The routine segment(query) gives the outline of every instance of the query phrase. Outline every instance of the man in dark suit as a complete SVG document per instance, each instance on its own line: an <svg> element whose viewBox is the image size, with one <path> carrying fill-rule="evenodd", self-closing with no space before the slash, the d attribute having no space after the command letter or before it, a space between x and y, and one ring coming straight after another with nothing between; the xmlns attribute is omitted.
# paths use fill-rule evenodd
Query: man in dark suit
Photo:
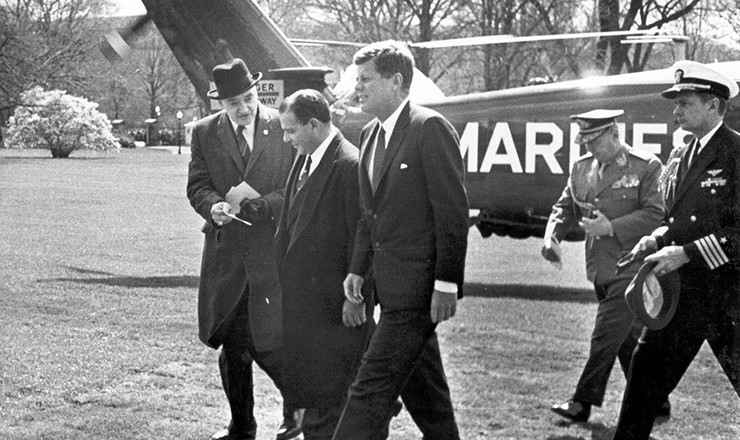
<svg viewBox="0 0 740 440"><path fill-rule="evenodd" d="M547 226L541 252L547 260L560 263L559 243L572 228L579 226L586 232L586 270L588 279L594 284L598 305L588 358L571 399L552 407L552 411L565 418L577 422L588 421L592 405L601 407L614 363L617 357L627 377L632 354L642 327L628 307L623 294L640 266L632 265L620 274L614 273L620 255L630 251L641 238L659 226L664 213L664 202L658 187L662 166L658 158L652 153L631 148L620 140L616 117L623 115L624 111L599 109L570 117L579 124L579 132L575 140L589 151L574 164L567 184L560 198L555 204ZM663 410L664 415L669 414L670 406L666 403Z"/></svg>
<svg viewBox="0 0 740 440"><path fill-rule="evenodd" d="M408 97L415 62L407 47L401 43L388 41L369 45L355 54L354 62L358 67L357 95L363 111L377 117L362 129L359 174L361 210L350 272L344 282L345 296L357 304L363 299L361 288L368 271L372 268L376 294L381 308L380 318L355 380L350 388L346 405L334 436L336 440L359 439L375 439L383 436L384 426L397 408L394 404L399 395L426 440L456 440L459 436L436 335L436 325L454 316L458 297L462 294L468 227L468 205L464 187L464 170L456 132L449 122L436 112L410 103Z"/></svg>
<svg viewBox="0 0 740 440"><path fill-rule="evenodd" d="M282 102L279 117L285 140L290 142L299 154L290 173L276 237L276 255L283 295L283 315L286 393L294 403L305 409L302 427L305 440L330 440L342 410L348 387L355 376L363 353L374 326L372 315L372 298L366 303L355 304L344 298L343 281L349 271L356 227L360 216L358 178L358 150L333 126L328 102L317 90L299 90Z"/></svg>
<svg viewBox="0 0 740 440"><path fill-rule="evenodd" d="M682 129L694 135L688 145L673 150L660 183L666 198L667 213L664 225L639 242L632 251L655 252L645 258L645 262L656 262L655 273L659 276L677 270L680 278L680 291L677 308L671 321L661 330L645 329L633 356L630 372L614 440L649 439L660 404L677 385L704 342L708 342L725 373L740 397L740 341L738 325L740 313L740 135L723 124L728 99L738 95L738 86L733 80L705 65L691 61L680 61L673 66L675 85L661 94L674 101L674 114Z"/></svg>
<svg viewBox="0 0 740 440"><path fill-rule="evenodd" d="M252 365L253 360L271 377L278 389L283 390L281 374L281 349L283 342L281 323L281 294L274 258L273 239L284 193L284 185L293 160L292 149L282 141L283 134L275 111L260 105L255 87L262 73L251 75L242 59L235 59L227 63L216 66L213 71L216 88L207 95L220 101L224 110L197 122L193 130L187 192L191 205L206 221L203 230L205 237L198 302L200 339L211 348L223 347L219 360L222 381L231 411L231 422L228 429L216 433L212 438L225 439L255 439L257 426L254 416ZM282 440L296 437L300 431L293 409L284 402L284 420L277 437Z"/></svg>

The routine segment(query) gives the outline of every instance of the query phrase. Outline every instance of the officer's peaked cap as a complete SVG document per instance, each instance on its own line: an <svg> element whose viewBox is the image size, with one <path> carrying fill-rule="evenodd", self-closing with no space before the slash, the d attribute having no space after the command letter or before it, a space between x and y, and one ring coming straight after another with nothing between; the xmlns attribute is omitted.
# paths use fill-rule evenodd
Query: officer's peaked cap
<svg viewBox="0 0 740 440"><path fill-rule="evenodd" d="M573 120L579 125L579 131L574 141L575 143L580 144L591 142L603 134L606 130L612 126L616 126L616 118L624 114L623 110L596 109L585 113L569 116Z"/></svg>
<svg viewBox="0 0 740 440"><path fill-rule="evenodd" d="M738 85L734 80L706 65L694 61L686 60L682 60L675 63L671 68L674 75L674 85L660 94L667 99L674 99L681 91L688 91L710 93L725 100L732 98L738 95Z"/></svg>

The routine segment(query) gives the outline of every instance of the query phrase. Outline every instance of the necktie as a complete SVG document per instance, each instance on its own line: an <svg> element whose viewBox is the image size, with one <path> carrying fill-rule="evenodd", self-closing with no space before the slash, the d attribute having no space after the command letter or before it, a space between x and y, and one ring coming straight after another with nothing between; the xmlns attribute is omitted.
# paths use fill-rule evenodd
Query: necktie
<svg viewBox="0 0 740 440"><path fill-rule="evenodd" d="M245 166L248 164L251 153L248 143L245 137L244 130L245 132L246 127L242 125L238 125L236 138L238 147L243 158Z"/></svg>
<svg viewBox="0 0 740 440"><path fill-rule="evenodd" d="M682 181L688 170L692 161L693 157L696 153L698 141L695 137L691 143L691 144L681 160L679 176Z"/></svg>
<svg viewBox="0 0 740 440"><path fill-rule="evenodd" d="M385 139L385 132L381 124L376 136L376 143L373 161L373 170L371 183L374 193L376 191L381 177L381 172L386 148Z"/></svg>
<svg viewBox="0 0 740 440"><path fill-rule="evenodd" d="M296 183L296 192L300 190L304 185L309 176L310 169L311 163L311 156L306 154L305 165L302 170Z"/></svg>

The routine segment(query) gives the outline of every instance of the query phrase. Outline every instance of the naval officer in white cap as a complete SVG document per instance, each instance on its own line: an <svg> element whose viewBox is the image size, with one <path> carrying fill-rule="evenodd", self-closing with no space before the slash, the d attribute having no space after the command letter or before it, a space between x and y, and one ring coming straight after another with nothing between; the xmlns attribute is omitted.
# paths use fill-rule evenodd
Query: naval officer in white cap
<svg viewBox="0 0 740 440"><path fill-rule="evenodd" d="M598 305L588 358L572 397L566 402L552 407L553 412L573 422L584 422L588 420L592 406L602 406L613 363L618 358L626 377L633 351L642 328L628 307L623 294L640 265L633 265L616 274L616 264L621 255L631 250L641 237L658 227L664 214L663 198L657 186L662 167L658 158L650 152L633 149L620 140L616 118L624 114L622 110L599 109L572 116L579 126L579 132L575 140L589 151L575 163L567 184L560 198L553 207L541 251L544 258L553 262L559 262L558 244L572 229L580 226L586 234L586 270L588 279L594 284ZM666 404L664 411L670 413L670 406Z"/></svg>
<svg viewBox="0 0 740 440"><path fill-rule="evenodd" d="M735 390L740 397L740 340L738 336L740 281L740 135L722 123L729 100L738 94L738 85L734 80L708 66L691 61L678 61L672 68L676 83L662 93L663 97L673 100L675 108L673 113L680 127L694 135L689 143L672 151L660 183L666 198L667 213L662 227L640 241L633 251L653 252L644 262L658 262L654 269L656 276L677 270L680 280L680 295L675 315L665 327L659 330L646 330L641 337L633 357L629 378L614 439L648 439L661 403L677 385L706 339Z"/></svg>

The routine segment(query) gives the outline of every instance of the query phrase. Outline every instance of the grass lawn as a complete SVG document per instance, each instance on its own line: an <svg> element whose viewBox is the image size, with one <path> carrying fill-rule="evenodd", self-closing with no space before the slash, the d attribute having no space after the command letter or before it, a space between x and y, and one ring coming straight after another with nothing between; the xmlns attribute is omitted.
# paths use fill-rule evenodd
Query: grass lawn
<svg viewBox="0 0 740 440"><path fill-rule="evenodd" d="M48 151L0 150L0 439L162 439L201 440L228 423L227 403L222 393L216 360L218 353L201 344L197 338L196 301L202 237L199 231L202 223L185 198L188 156L137 148L110 155L76 152L67 160L51 159ZM463 439L609 440L613 434L625 381L615 366L604 407L594 409L590 424L564 424L548 410L551 404L570 397L585 360L595 309L594 298L584 274L582 243L564 245L565 265L559 272L538 257L539 240L483 239L471 229L467 268L467 297L459 304L457 317L439 327L442 350ZM671 398L674 405L673 418L655 429L654 439L740 440L740 402L706 345ZM279 421L280 399L268 378L256 367L256 397L260 439L273 439ZM392 424L391 440L421 438L405 411Z"/></svg>

